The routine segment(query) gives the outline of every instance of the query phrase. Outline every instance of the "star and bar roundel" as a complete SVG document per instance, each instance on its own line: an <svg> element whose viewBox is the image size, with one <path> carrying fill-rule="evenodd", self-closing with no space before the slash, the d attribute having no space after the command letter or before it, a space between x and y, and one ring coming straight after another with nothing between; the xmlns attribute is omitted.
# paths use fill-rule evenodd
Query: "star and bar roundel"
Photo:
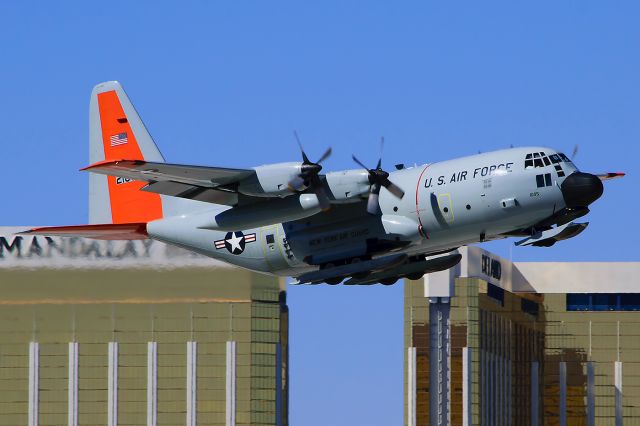
<svg viewBox="0 0 640 426"><path fill-rule="evenodd" d="M245 235L240 230L235 232L228 232L224 239L218 240L215 241L215 248L219 250L225 248L231 253L235 255L239 255L244 251L246 244L251 243L256 241L256 234L254 233Z"/></svg>

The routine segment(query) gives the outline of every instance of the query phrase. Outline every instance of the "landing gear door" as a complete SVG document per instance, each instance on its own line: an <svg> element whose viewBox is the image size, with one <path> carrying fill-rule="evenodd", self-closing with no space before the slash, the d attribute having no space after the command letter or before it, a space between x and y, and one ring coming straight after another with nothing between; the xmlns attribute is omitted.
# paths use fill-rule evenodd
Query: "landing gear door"
<svg viewBox="0 0 640 426"><path fill-rule="evenodd" d="M284 269L290 266L290 261L293 261L293 257L285 236L280 226L272 226L261 229L260 236L265 259L267 263L272 271Z"/></svg>

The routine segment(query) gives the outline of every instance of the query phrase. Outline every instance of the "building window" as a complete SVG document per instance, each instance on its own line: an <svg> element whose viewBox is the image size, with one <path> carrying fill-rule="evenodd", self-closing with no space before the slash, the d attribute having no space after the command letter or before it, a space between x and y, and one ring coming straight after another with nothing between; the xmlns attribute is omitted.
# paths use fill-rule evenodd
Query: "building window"
<svg viewBox="0 0 640 426"><path fill-rule="evenodd" d="M567 311L640 311L640 293L585 293L581 294L566 294L566 307Z"/></svg>
<svg viewBox="0 0 640 426"><path fill-rule="evenodd" d="M529 314L537 317L538 315L539 309L539 305L535 302L531 300L522 298L524 299L521 299L521 310Z"/></svg>
<svg viewBox="0 0 640 426"><path fill-rule="evenodd" d="M504 289L501 288L492 284L488 283L487 295L491 298L500 303L501 306L504 306Z"/></svg>

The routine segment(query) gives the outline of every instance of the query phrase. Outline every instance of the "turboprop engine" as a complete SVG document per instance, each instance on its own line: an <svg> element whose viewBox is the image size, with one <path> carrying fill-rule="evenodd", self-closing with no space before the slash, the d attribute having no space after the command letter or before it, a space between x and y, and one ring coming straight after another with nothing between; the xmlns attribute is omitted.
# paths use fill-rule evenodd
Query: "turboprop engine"
<svg viewBox="0 0 640 426"><path fill-rule="evenodd" d="M298 162L289 162L287 163L281 163L259 166L254 168L256 175L242 181L238 185L238 192L246 195L260 197L275 197L273 196L285 197L293 194L297 191L288 184L295 179L301 174L302 168L302 163ZM299 189L307 188L303 182Z"/></svg>
<svg viewBox="0 0 640 426"><path fill-rule="evenodd" d="M242 206L237 206L221 212L212 217L208 213L198 228L205 229L232 231L240 229L248 229L277 223L297 220L317 214L322 210L321 204L316 194L301 194L284 198L272 198L263 202Z"/></svg>

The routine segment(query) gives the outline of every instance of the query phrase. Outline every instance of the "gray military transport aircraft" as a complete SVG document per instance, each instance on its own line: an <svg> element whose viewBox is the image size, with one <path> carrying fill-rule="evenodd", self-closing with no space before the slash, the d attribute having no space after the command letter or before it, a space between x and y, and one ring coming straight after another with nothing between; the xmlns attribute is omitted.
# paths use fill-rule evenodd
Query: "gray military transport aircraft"
<svg viewBox="0 0 640 426"><path fill-rule="evenodd" d="M37 228L23 233L56 236L80 236L99 239L154 239L255 271L295 278L295 283L393 284L401 277L416 279L425 274L453 267L462 257L453 250L463 245L509 237L521 237L516 245L548 246L580 234L588 224L573 221L589 213L589 206L603 194L603 181L625 175L621 173L591 174L580 171L566 155L548 147L525 147L508 149L412 167L396 166L393 172L384 171L380 159L373 169L353 158L360 168L321 174L323 161L332 154L330 148L314 163L301 147L302 161L263 165L249 169L167 164L120 84L112 81L96 85L90 99L90 165L83 170L90 171L89 206L90 225Z"/></svg>

